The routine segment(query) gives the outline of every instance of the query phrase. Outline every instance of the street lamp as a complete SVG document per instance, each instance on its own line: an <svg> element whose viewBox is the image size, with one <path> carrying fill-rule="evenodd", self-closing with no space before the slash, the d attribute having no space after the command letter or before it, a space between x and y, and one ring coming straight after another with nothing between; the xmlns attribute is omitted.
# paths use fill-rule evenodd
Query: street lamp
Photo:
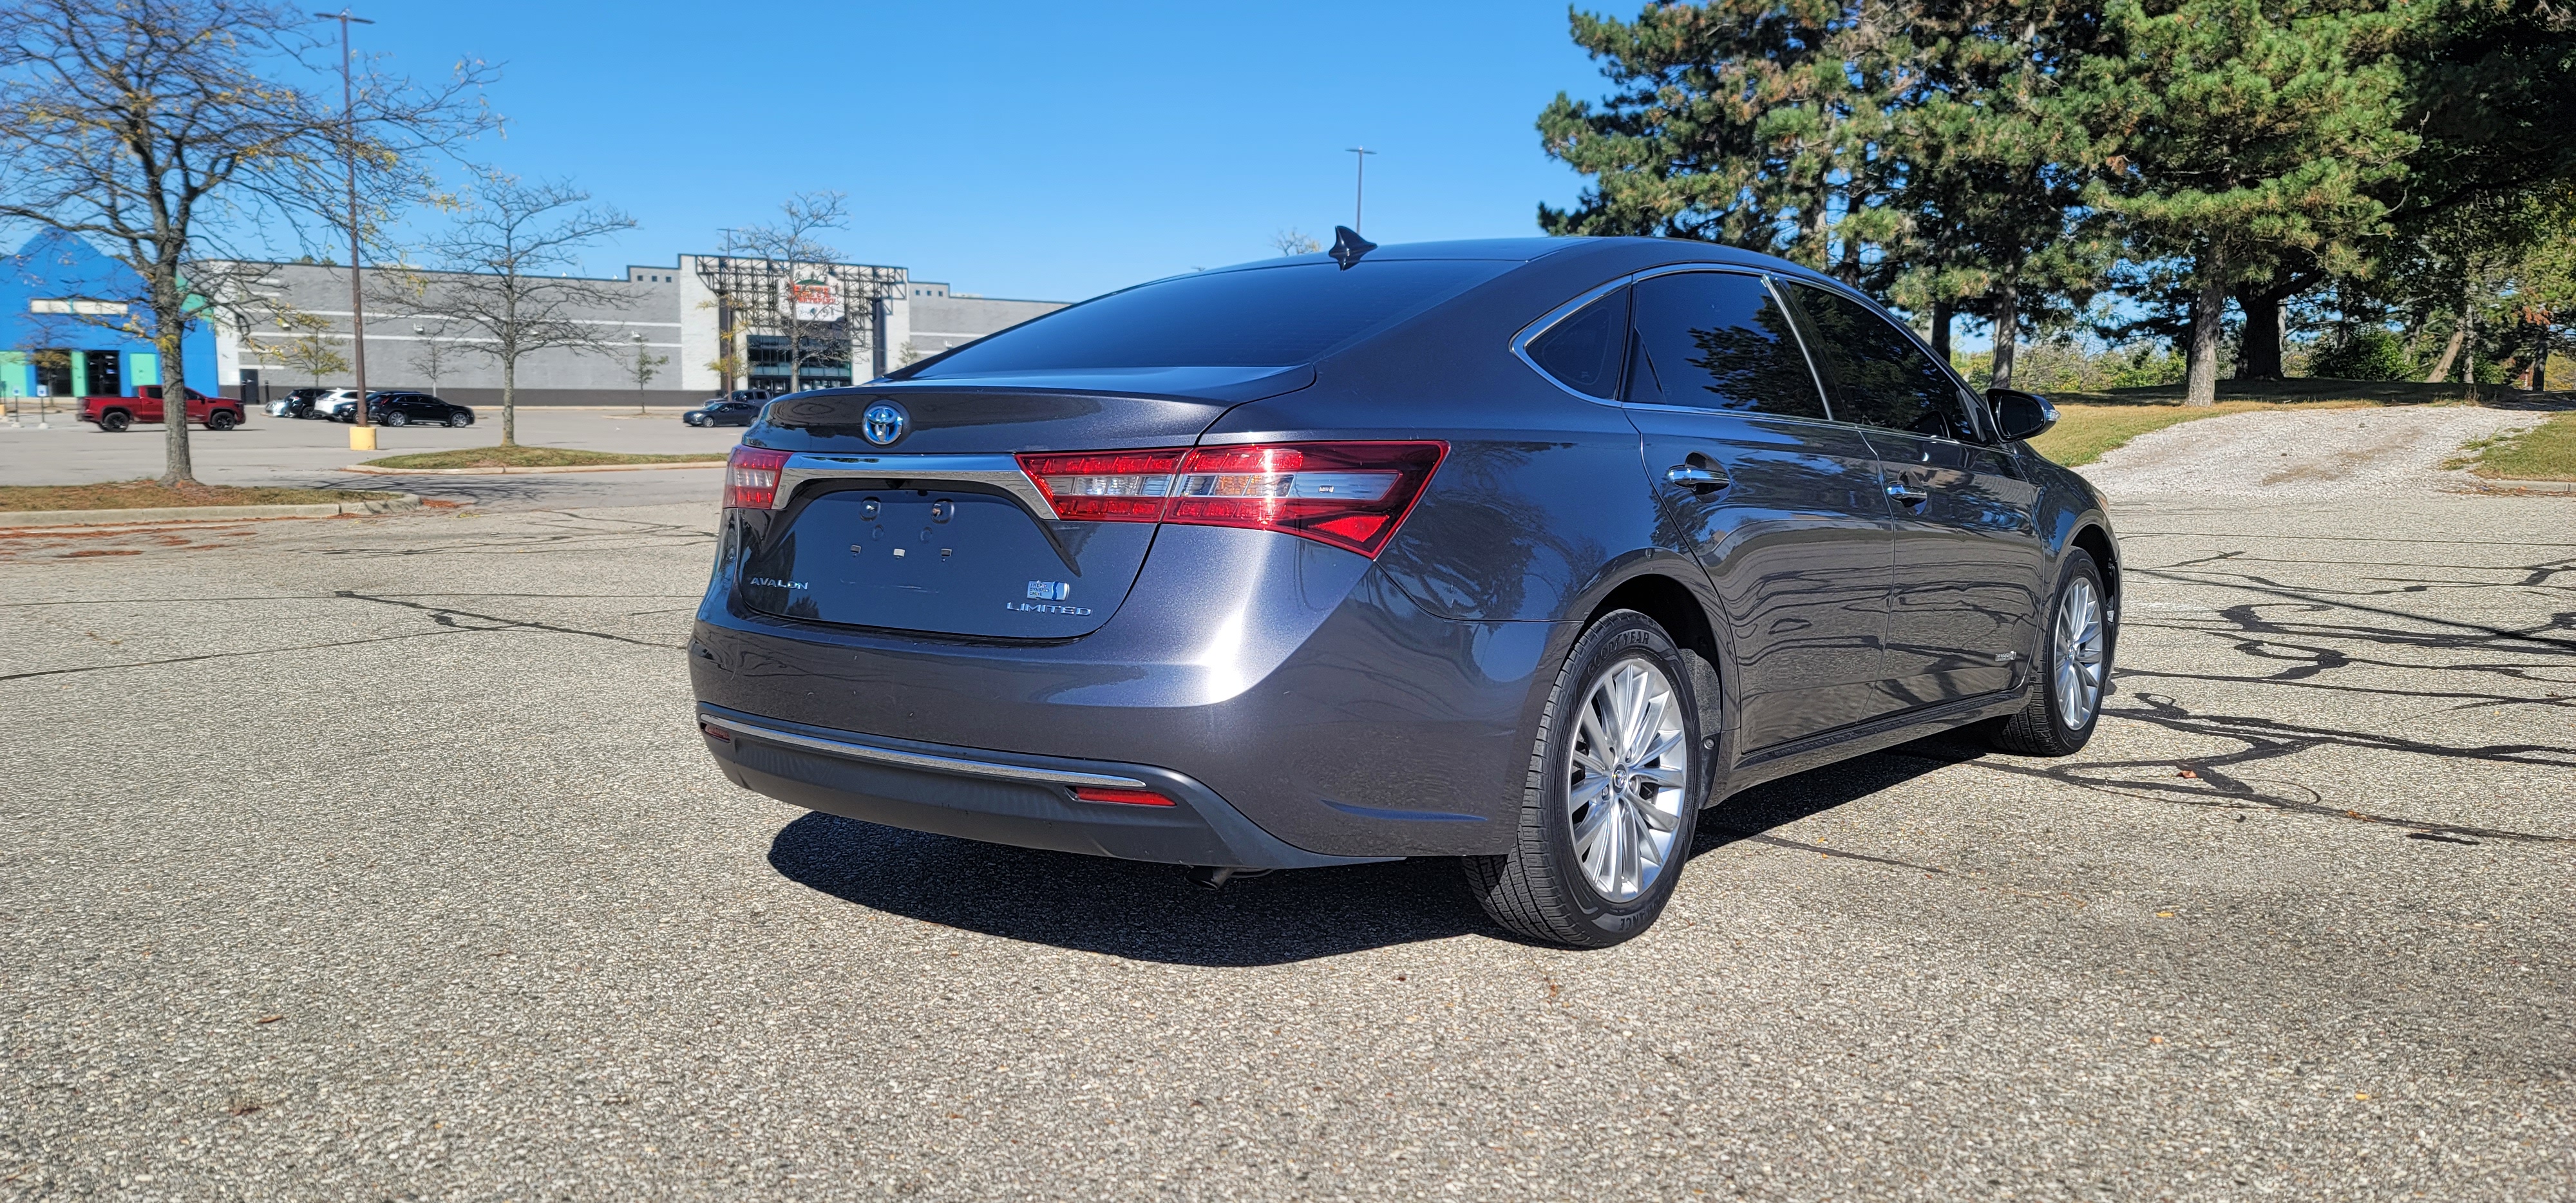
<svg viewBox="0 0 2576 1203"><path fill-rule="evenodd" d="M1356 172L1354 221L1352 229L1355 234L1365 232L1361 219L1364 205L1364 179L1365 157L1380 153L1360 147L1346 148L1355 155Z"/></svg>
<svg viewBox="0 0 2576 1203"><path fill-rule="evenodd" d="M355 114L351 64L350 23L373 24L369 19L355 17L345 8L337 13L314 13L317 17L339 21L342 38L342 68L344 91L344 155L347 183L346 204L351 253L350 260L354 380L356 396L350 434L351 450L375 450L377 441L367 413L366 365L363 298L360 276L360 233L358 211L356 147L357 121Z"/></svg>

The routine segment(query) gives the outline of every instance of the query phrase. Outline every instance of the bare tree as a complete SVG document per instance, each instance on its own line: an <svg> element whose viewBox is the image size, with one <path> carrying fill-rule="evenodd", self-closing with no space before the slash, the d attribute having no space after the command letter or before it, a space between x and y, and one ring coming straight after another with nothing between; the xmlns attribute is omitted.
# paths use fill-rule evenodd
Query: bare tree
<svg viewBox="0 0 2576 1203"><path fill-rule="evenodd" d="M651 355L639 331L629 335L634 344L634 356L626 365L626 374L634 381L637 392L639 417L645 413L645 391L650 381L658 375L660 368L669 363L669 355Z"/></svg>
<svg viewBox="0 0 2576 1203"><path fill-rule="evenodd" d="M699 277L718 296L720 329L727 344L715 365L752 358L731 345L738 332L777 331L791 391L804 389L808 364L850 364L860 345L873 337L874 306L883 298L899 294L906 282L901 270L839 264L840 251L820 239L822 231L847 228L846 195L834 190L797 193L782 204L777 222L726 229L720 239L718 254L699 260Z"/></svg>
<svg viewBox="0 0 2576 1203"><path fill-rule="evenodd" d="M430 187L420 160L496 123L477 97L490 72L479 63L462 64L453 80L429 88L382 74L369 63L346 114L301 84L325 58L337 74L338 52L308 34L314 22L298 9L261 0L8 0L0 5L0 216L93 240L140 278L122 327L157 347L164 387L175 395L186 386L182 343L189 326L248 295L253 256L230 244L232 232L334 225L343 151L358 164L361 188L376 208L360 221L374 224ZM194 480L186 421L166 423L165 483Z"/></svg>
<svg viewBox="0 0 2576 1203"><path fill-rule="evenodd" d="M440 393L443 377L453 366L457 351L456 344L448 338L448 322L438 321L414 321L412 328L418 340L409 357L410 363L428 379L431 393Z"/></svg>
<svg viewBox="0 0 2576 1203"><path fill-rule="evenodd" d="M1306 235L1292 226L1273 235L1271 245L1285 258L1320 252L1323 248L1321 243L1314 238Z"/></svg>
<svg viewBox="0 0 2576 1203"><path fill-rule="evenodd" d="M315 387L320 386L324 376L350 371L350 362L340 351L327 319L298 311L282 310L274 316L281 332L274 338L253 338L250 346L264 361L293 369L307 376Z"/></svg>
<svg viewBox="0 0 2576 1203"><path fill-rule="evenodd" d="M513 176L487 170L447 231L425 240L423 250L446 271L433 274L410 268L379 268L379 278L391 277L396 303L410 306L414 318L435 318L475 332L476 340L456 344L456 349L493 360L502 370L502 446L515 446L515 393L518 364L532 354L559 349L610 354L599 315L625 310L632 300L616 281L579 278L565 273L579 269L579 249L602 237L636 226L634 220L612 207L592 203L590 195L564 182L525 183Z"/></svg>

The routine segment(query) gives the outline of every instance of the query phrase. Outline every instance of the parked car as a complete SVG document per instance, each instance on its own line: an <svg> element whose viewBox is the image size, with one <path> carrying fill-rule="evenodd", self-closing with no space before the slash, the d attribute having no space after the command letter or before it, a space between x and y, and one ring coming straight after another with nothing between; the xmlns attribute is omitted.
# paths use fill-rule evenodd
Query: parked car
<svg viewBox="0 0 2576 1203"><path fill-rule="evenodd" d="M306 419L313 417L312 407L315 400L333 391L316 387L296 388L281 397L270 400L265 407L266 412L272 416Z"/></svg>
<svg viewBox="0 0 2576 1203"><path fill-rule="evenodd" d="M353 422L359 395L355 389L329 389L310 402L308 413L310 417L330 421Z"/></svg>
<svg viewBox="0 0 2576 1203"><path fill-rule="evenodd" d="M680 416L684 424L703 427L724 426L749 426L756 420L765 401L719 399L707 402L699 408L686 411Z"/></svg>
<svg viewBox="0 0 2576 1203"><path fill-rule="evenodd" d="M90 422L107 432L123 432L136 423L161 423L166 417L163 387L159 385L140 385L131 396L85 396L80 399L81 420ZM187 421L200 424L210 431L229 431L241 425L245 413L239 400L204 395L187 388L183 409Z"/></svg>
<svg viewBox="0 0 2576 1203"><path fill-rule="evenodd" d="M461 428L472 424L475 416L470 408L452 404L432 395L405 391L384 391L370 394L368 401L368 418L370 422L388 426L401 426L413 424L443 425Z"/></svg>
<svg viewBox="0 0 2576 1203"><path fill-rule="evenodd" d="M815 810L969 839L1186 865L1209 886L1239 873L1423 856L1459 857L1469 889L1498 924L1533 940L1598 947L1636 936L1658 916L1690 854L1698 814L1755 784L1963 726L2010 753L2063 756L2087 743L2108 688L2121 596L2118 549L2102 495L2028 446L2056 417L2038 395L1971 389L1898 320L1838 281L1784 261L1708 244L1659 239L1547 239L1372 247L1345 231L1334 252L1166 278L1064 309L857 386L778 400L730 456L717 561L689 643L697 723L734 783Z"/></svg>

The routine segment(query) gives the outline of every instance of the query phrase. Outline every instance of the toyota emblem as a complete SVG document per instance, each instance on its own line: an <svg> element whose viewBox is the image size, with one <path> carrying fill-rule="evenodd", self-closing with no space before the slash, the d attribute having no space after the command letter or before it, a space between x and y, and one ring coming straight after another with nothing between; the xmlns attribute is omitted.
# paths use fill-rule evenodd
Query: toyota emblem
<svg viewBox="0 0 2576 1203"><path fill-rule="evenodd" d="M906 413L894 403L882 401L872 405L864 412L862 433L869 443L879 446L891 445L900 439L905 432L908 422Z"/></svg>

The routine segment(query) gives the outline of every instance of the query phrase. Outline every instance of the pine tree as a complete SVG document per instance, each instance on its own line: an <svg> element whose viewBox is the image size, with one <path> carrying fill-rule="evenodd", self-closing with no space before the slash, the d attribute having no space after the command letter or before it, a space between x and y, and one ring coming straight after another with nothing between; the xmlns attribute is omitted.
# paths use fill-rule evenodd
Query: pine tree
<svg viewBox="0 0 2576 1203"><path fill-rule="evenodd" d="M2371 190L2400 176L2417 139L2400 128L2404 82L2388 51L2400 25L2380 0L2112 0L2109 25L2124 53L2091 56L2078 69L2093 128L2107 133L2111 179L2102 204L2127 224L2138 259L2174 258L2188 264L2193 298L2187 358L2186 405L2213 403L2224 305L2237 286L2308 258L2335 272L2359 268L2358 241L2386 229L2387 206Z"/></svg>
<svg viewBox="0 0 2576 1203"><path fill-rule="evenodd" d="M2070 318L2100 285L2115 247L2102 222L2086 208L2086 189L2097 160L2085 119L2092 105L2069 87L2079 79L2074 67L2104 39L2100 6L2092 0L2007 0L1999 5L1937 0L1919 12L1916 27L1930 84L1900 120L1906 170L1903 203L1916 232L1899 255L1903 266L1890 290L1900 302L1930 314L1935 349L1946 356L1953 308L1988 318L1993 331L1992 383L2009 387L2024 317Z"/></svg>
<svg viewBox="0 0 2576 1203"><path fill-rule="evenodd" d="M1576 12L1571 18L1573 38L1593 55L1619 90L1599 107L1559 94L1537 122L1547 152L1595 179L1577 206L1566 211L1540 205L1541 228L1555 234L1660 235L1714 241L1780 255L1858 283L1881 246L1902 232L1904 212L1890 203L1903 178L1894 129L1900 107L1922 84L1921 62L1908 32L1912 8L1884 0L1715 1L1648 6L1633 23Z"/></svg>

